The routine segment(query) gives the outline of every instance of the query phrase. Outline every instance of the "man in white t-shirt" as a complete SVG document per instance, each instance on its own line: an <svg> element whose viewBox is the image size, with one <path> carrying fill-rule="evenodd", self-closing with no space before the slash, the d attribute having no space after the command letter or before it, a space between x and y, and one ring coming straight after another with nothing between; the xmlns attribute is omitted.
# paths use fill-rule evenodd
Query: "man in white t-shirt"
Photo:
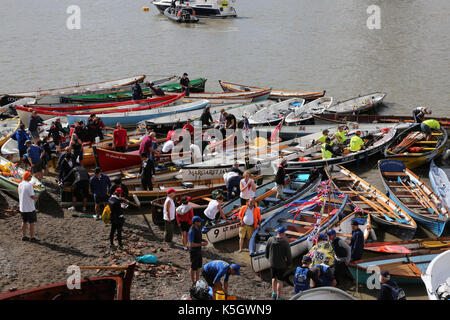
<svg viewBox="0 0 450 320"><path fill-rule="evenodd" d="M34 229L35 231L35 224L37 221L35 205L34 201L38 199L38 198L35 194L33 186L30 182L32 177L31 173L28 171L26 171L23 176L23 181L18 185L19 203L19 208L21 213L22 219L22 233L23 235L22 240L25 241L38 242L39 240L35 238ZM26 233L28 225L29 225L30 238L26 237Z"/></svg>
<svg viewBox="0 0 450 320"><path fill-rule="evenodd" d="M172 150L175 146L175 142L173 140L169 140L165 142L162 149L162 153L168 154L166 153L171 153Z"/></svg>
<svg viewBox="0 0 450 320"><path fill-rule="evenodd" d="M173 234L173 227L175 220L176 222L175 208L175 204L174 200L176 193L176 191L172 188L171 188L167 190L167 197L164 203L163 211L163 215L165 230L165 240L163 241L170 243L172 242Z"/></svg>
<svg viewBox="0 0 450 320"><path fill-rule="evenodd" d="M202 162L202 154L199 146L193 143L192 142L190 146L190 150L192 157L192 163L197 163Z"/></svg>
<svg viewBox="0 0 450 320"><path fill-rule="evenodd" d="M243 177L240 182L240 191L241 205L243 205L247 204L248 200L249 200L255 197L256 188L256 184L254 180L251 178L251 174L249 170L248 170L244 172Z"/></svg>

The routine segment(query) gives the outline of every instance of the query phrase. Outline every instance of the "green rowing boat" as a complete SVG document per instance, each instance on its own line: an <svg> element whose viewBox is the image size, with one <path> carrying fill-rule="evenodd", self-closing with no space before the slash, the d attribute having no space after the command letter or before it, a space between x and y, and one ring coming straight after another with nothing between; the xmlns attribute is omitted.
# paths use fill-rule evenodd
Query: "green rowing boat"
<svg viewBox="0 0 450 320"><path fill-rule="evenodd" d="M61 103L81 103L104 102L132 100L132 89L127 89L129 90L112 91L96 94L77 95L63 96L61 98ZM191 81L191 92L204 92L206 79L204 78L198 78ZM179 83L171 83L164 85L159 86L163 91L170 92L182 92L182 89ZM152 94L151 89L142 84L142 91L145 98L151 94Z"/></svg>

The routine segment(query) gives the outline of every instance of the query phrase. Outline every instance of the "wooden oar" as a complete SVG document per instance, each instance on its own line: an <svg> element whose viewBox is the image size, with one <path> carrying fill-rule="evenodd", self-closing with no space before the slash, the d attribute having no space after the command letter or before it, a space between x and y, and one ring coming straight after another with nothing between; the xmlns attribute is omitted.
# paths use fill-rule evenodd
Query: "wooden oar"
<svg viewBox="0 0 450 320"><path fill-rule="evenodd" d="M359 192L355 191L353 191L362 201L379 212L380 213L384 215L387 220L393 221L390 217L386 217L386 215L388 216L392 216L391 212L388 211L380 207L360 194Z"/></svg>
<svg viewBox="0 0 450 320"><path fill-rule="evenodd" d="M426 207L423 202L421 198L417 196L417 194L412 191L400 178L399 176L398 179L398 183L399 181L402 185L416 200L417 201L423 206Z"/></svg>
<svg viewBox="0 0 450 320"><path fill-rule="evenodd" d="M394 209L393 209L383 201L375 194L373 194L372 197L374 197L378 203L379 203L383 206L389 211L398 219L400 223L408 223L410 222L402 218L396 214ZM397 207L398 209L398 206ZM390 211L391 210L393 211Z"/></svg>
<svg viewBox="0 0 450 320"><path fill-rule="evenodd" d="M428 205L431 207L436 215L439 215L439 211L436 206L433 202L421 187L423 185L419 185L415 184L415 186L418 190L419 192L423 197L423 199L426 203Z"/></svg>

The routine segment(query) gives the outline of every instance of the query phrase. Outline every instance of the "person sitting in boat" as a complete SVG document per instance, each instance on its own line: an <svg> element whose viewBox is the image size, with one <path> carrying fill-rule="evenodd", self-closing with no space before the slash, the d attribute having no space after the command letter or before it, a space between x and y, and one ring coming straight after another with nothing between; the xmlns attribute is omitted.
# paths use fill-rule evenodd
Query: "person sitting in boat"
<svg viewBox="0 0 450 320"><path fill-rule="evenodd" d="M327 137L321 147L322 159L327 160L325 159L330 159L333 157L339 156L335 152L331 145L331 139L328 137Z"/></svg>
<svg viewBox="0 0 450 320"><path fill-rule="evenodd" d="M431 110L425 107L421 106L412 111L413 116L415 124L416 123L422 123L426 114L431 114L432 112Z"/></svg>
<svg viewBox="0 0 450 320"><path fill-rule="evenodd" d="M189 78L187 73L184 73L181 79L180 80L180 86L182 87L182 91L185 92L185 97L189 97L190 93L190 88L191 86Z"/></svg>
<svg viewBox="0 0 450 320"><path fill-rule="evenodd" d="M436 120L432 119L428 119L428 120L423 121L420 126L421 126L421 130L426 136L426 141L429 141L431 138L432 134L432 130L440 130L441 127L439 122Z"/></svg>
<svg viewBox="0 0 450 320"><path fill-rule="evenodd" d="M351 261L361 260L363 254L364 244L365 241L363 232L360 230L358 222L356 220L352 220L351 224L352 228L352 236L350 244L351 250Z"/></svg>
<svg viewBox="0 0 450 320"><path fill-rule="evenodd" d="M350 143L350 151L353 152L357 152L361 150L361 149L365 149L364 142L360 136L361 136L361 131L357 130L359 131L356 131L356 135L351 138Z"/></svg>
<svg viewBox="0 0 450 320"><path fill-rule="evenodd" d="M339 125L338 130L331 138L331 140L336 139L339 144L344 144L347 139L346 134L349 132L344 131L344 127L346 126L340 126Z"/></svg>
<svg viewBox="0 0 450 320"><path fill-rule="evenodd" d="M220 219L221 216L226 222L231 223L232 221L227 218L223 211L222 206L221 206L224 200L224 196L220 193L215 199L210 201L207 207L204 211L204 215L212 222L216 221L217 223Z"/></svg>
<svg viewBox="0 0 450 320"><path fill-rule="evenodd" d="M330 267L333 267L335 263L335 253L332 245L328 242L328 238L326 234L320 234L318 238L318 242L310 249L309 254L311 256L313 265L320 264L324 264Z"/></svg>
<svg viewBox="0 0 450 320"><path fill-rule="evenodd" d="M205 108L200 117L200 119L202 126L204 126L209 127L213 121L213 119L210 112L210 108L209 106Z"/></svg>
<svg viewBox="0 0 450 320"><path fill-rule="evenodd" d="M311 279L310 283L310 287L313 288L332 286L335 287L337 283L334 277L331 267L330 267L325 264L317 264L312 267L310 271Z"/></svg>
<svg viewBox="0 0 450 320"><path fill-rule="evenodd" d="M313 141L312 146L319 144L321 144L325 143L326 138L328 137L329 131L330 130L326 129L322 131L322 136L320 137L315 141Z"/></svg>
<svg viewBox="0 0 450 320"><path fill-rule="evenodd" d="M377 300L406 300L406 297L404 291L398 286L396 282L392 281L391 278L390 274L387 270L383 270L380 274L380 280L381 284L380 289L377 294Z"/></svg>
<svg viewBox="0 0 450 320"><path fill-rule="evenodd" d="M142 89L139 83L137 81L132 87L132 99L135 100L142 100L143 98L143 94Z"/></svg>
<svg viewBox="0 0 450 320"><path fill-rule="evenodd" d="M220 260L213 260L203 266L202 271L202 275L209 286L213 287L213 297L216 291L222 291L226 294L228 294L228 282L230 275L240 275L240 266L237 264L230 264L224 261ZM224 277L223 283L222 287L221 278Z"/></svg>
<svg viewBox="0 0 450 320"><path fill-rule="evenodd" d="M153 82L146 82L146 84L155 96L165 96L165 94L163 90L158 86L155 87Z"/></svg>

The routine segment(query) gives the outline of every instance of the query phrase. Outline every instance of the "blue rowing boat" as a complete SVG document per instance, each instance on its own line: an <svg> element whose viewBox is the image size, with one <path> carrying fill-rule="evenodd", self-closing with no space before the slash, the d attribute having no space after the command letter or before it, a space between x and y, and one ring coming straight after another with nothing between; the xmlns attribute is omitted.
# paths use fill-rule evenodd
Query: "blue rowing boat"
<svg viewBox="0 0 450 320"><path fill-rule="evenodd" d="M443 206L437 195L417 176L411 171L407 169L402 161L396 160L379 160L378 165L380 174L388 196L405 211L417 222L437 236L441 236L449 219L449 212L447 207Z"/></svg>

